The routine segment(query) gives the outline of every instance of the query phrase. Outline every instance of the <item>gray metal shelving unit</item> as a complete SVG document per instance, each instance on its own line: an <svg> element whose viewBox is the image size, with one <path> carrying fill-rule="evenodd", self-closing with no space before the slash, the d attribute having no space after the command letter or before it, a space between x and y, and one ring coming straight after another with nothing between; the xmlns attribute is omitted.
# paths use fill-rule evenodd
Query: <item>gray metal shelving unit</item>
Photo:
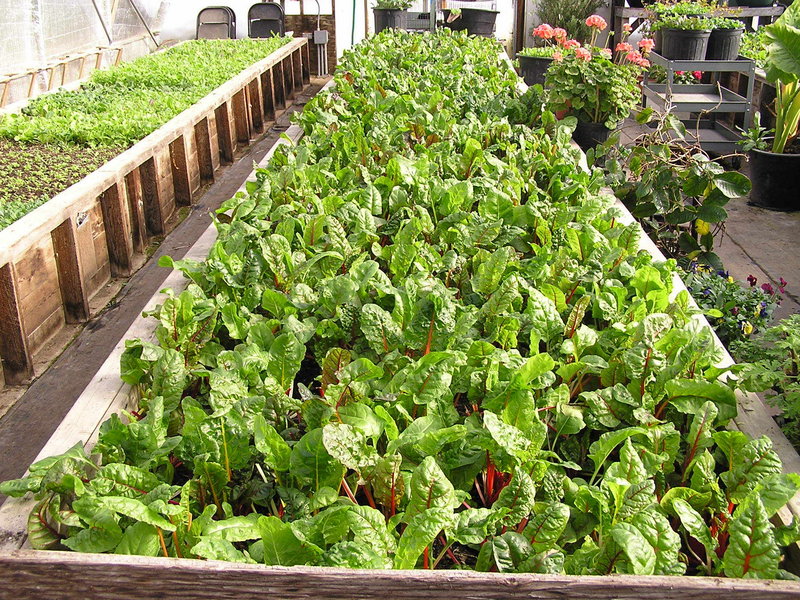
<svg viewBox="0 0 800 600"><path fill-rule="evenodd" d="M723 113L744 113L744 129L750 128L752 117L752 98L755 75L755 61L741 57L735 60L711 60L697 61L671 60L653 52L648 57L652 64L660 66L666 71L667 78L666 83L648 82L646 75L643 84L643 103L646 107L649 103L659 110L670 108L673 112L698 114L698 118L685 119L684 123L690 133L691 141L697 141L704 150L717 153L735 152L740 135L717 118ZM720 85L719 73L734 72L744 73L748 78L747 92L745 97ZM675 84L674 79L676 71L712 73L712 82L703 84Z"/></svg>

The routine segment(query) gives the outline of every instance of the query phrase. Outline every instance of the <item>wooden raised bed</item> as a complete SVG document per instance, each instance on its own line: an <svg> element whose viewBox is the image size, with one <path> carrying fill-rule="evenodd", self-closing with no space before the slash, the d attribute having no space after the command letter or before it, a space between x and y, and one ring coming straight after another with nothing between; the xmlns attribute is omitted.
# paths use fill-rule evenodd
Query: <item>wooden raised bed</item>
<svg viewBox="0 0 800 600"><path fill-rule="evenodd" d="M65 325L89 320L89 302L112 278L129 276L146 260L145 251L152 238L166 234L174 222L177 208L195 203L203 185L212 181L221 165L232 162L237 148L244 147L266 129L310 81L308 40L298 37L241 73L88 176L0 232L0 385L24 383L33 375L33 355Z"/></svg>
<svg viewBox="0 0 800 600"><path fill-rule="evenodd" d="M744 580L704 577L567 576L487 573L468 571L385 571L306 567L278 567L194 560L30 550L26 545L26 522L34 501L29 498L11 499L0 508L0 575L7 584L0 589L0 598L56 597L75 600L137 598L242 599L264 594L281 599L379 599L395 597L400 600L527 599L654 599L709 600L723 597L727 600L800 599L800 583L774 580ZM100 424L112 414L133 405L138 392L119 379L119 359L127 338L153 339L156 321L139 317L125 335L36 459L61 453L80 441L89 449L94 444ZM750 435L770 435L787 471L800 472L800 458L764 409L757 396L739 394L740 414L734 425ZM205 258L217 235L212 225L185 256L197 260ZM179 290L188 283L176 270L167 277L163 285ZM643 232L639 248L664 261L664 257ZM787 523L793 514L799 514L797 498L778 516ZM157 293L145 308L152 309L166 297ZM302 131L294 125L286 134L297 141ZM635 221L620 202L624 223ZM676 274L674 294L686 288ZM724 362L731 361L726 351Z"/></svg>

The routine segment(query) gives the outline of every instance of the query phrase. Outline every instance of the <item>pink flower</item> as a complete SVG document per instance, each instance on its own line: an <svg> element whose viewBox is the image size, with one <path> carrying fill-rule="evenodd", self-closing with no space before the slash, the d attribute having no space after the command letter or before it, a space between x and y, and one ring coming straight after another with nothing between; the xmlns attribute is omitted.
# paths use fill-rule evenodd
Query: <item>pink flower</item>
<svg viewBox="0 0 800 600"><path fill-rule="evenodd" d="M682 71L675 71L675 75L680 76L681 76L686 72Z"/></svg>
<svg viewBox="0 0 800 600"><path fill-rule="evenodd" d="M654 40L648 38L644 38L638 42L638 46L643 53L646 54L650 52L653 48L655 44Z"/></svg>
<svg viewBox="0 0 800 600"><path fill-rule="evenodd" d="M635 51L630 51L626 56L626 60L634 64L638 64L642 57L640 53Z"/></svg>
<svg viewBox="0 0 800 600"><path fill-rule="evenodd" d="M612 58L612 52L610 48L601 48L599 52L601 56L610 59Z"/></svg>
<svg viewBox="0 0 800 600"><path fill-rule="evenodd" d="M692 74L693 75L695 79L700 80L702 77L702 72L700 71L693 71Z"/></svg>
<svg viewBox="0 0 800 600"><path fill-rule="evenodd" d="M554 29L550 25L545 23L538 26L533 30L533 36L538 37L544 39L550 39L554 37Z"/></svg>
<svg viewBox="0 0 800 600"><path fill-rule="evenodd" d="M576 40L572 39L566 41L562 44L565 49L577 49L581 47L581 43Z"/></svg>
<svg viewBox="0 0 800 600"><path fill-rule="evenodd" d="M639 62L636 64L641 67L646 69L650 67L651 65L650 61L644 58L641 58Z"/></svg>
<svg viewBox="0 0 800 600"><path fill-rule="evenodd" d="M558 41L563 41L567 39L567 34L566 30L562 28L557 27L553 29L553 37Z"/></svg>
<svg viewBox="0 0 800 600"><path fill-rule="evenodd" d="M772 286L772 285L768 283L765 283L761 285L761 289L762 289L764 293L771 295L775 295L775 291Z"/></svg>
<svg viewBox="0 0 800 600"><path fill-rule="evenodd" d="M586 62L590 61L592 57L591 53L588 49L582 48L578 48L574 51L577 58Z"/></svg>
<svg viewBox="0 0 800 600"><path fill-rule="evenodd" d="M588 17L585 22L588 27L597 29L600 31L606 29L607 25L606 21L599 15L594 14Z"/></svg>
<svg viewBox="0 0 800 600"><path fill-rule="evenodd" d="M632 31L632 27L630 23L624 23L622 27L624 33L631 33Z"/></svg>
<svg viewBox="0 0 800 600"><path fill-rule="evenodd" d="M627 53L633 51L633 47L629 43L625 42L621 42L616 45L615 50L617 52Z"/></svg>
<svg viewBox="0 0 800 600"><path fill-rule="evenodd" d="M563 59L563 55L560 50L556 50L553 55L553 60L556 62L561 62Z"/></svg>

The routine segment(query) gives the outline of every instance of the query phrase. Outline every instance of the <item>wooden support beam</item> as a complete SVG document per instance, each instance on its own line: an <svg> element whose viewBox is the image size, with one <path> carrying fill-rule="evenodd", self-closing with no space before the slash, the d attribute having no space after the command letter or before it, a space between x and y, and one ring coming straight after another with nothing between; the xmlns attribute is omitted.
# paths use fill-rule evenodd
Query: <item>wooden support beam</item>
<svg viewBox="0 0 800 600"><path fill-rule="evenodd" d="M290 54L281 61L282 69L283 67L284 83L284 89L288 106L292 103L287 100L293 100L295 96L294 73L292 55Z"/></svg>
<svg viewBox="0 0 800 600"><path fill-rule="evenodd" d="M250 111L254 129L260 133L264 131L264 102L262 94L262 89L260 83L259 78L255 78L248 84L248 88L250 100Z"/></svg>
<svg viewBox="0 0 800 600"><path fill-rule="evenodd" d="M210 130L208 118L202 118L194 127L194 135L200 175L202 181L207 182L214 180L214 167L212 157L212 152Z"/></svg>
<svg viewBox="0 0 800 600"><path fill-rule="evenodd" d="M302 48L299 48L294 52L292 54L293 78L295 92L301 93L304 87Z"/></svg>
<svg viewBox="0 0 800 600"><path fill-rule="evenodd" d="M133 244L129 222L127 218L125 200L119 183L116 183L101 194L100 201L104 222L104 227L106 235L106 240L112 276L121 277L126 277L131 274L133 267Z"/></svg>
<svg viewBox="0 0 800 600"><path fill-rule="evenodd" d="M279 61L271 70L271 74L272 78L275 97L275 108L285 109L287 106L287 95L285 87L284 65L283 61Z"/></svg>
<svg viewBox="0 0 800 600"><path fill-rule="evenodd" d="M143 253L146 247L148 239L146 221L144 213L144 203L140 172L138 167L125 176L125 185L128 204L128 208L131 219L131 228L134 250L139 253Z"/></svg>
<svg viewBox="0 0 800 600"><path fill-rule="evenodd" d="M33 364L28 345L27 336L20 311L15 270L13 264L9 263L0 267L0 357L1 358L5 384L24 384L33 377Z"/></svg>
<svg viewBox="0 0 800 600"><path fill-rule="evenodd" d="M51 232L51 236L56 262L59 284L66 323L79 323L87 321L90 315L88 296L84 283L84 276L76 239L76 226L72 218L66 220Z"/></svg>
<svg viewBox="0 0 800 600"><path fill-rule="evenodd" d="M310 49L311 43L304 45L301 49L302 73L302 80L305 85L310 84L311 64L310 53Z"/></svg>
<svg viewBox="0 0 800 600"><path fill-rule="evenodd" d="M248 120L245 92L245 88L234 94L232 99L234 123L236 132L236 137L237 141L243 144L249 144L250 136L249 118Z"/></svg>
<svg viewBox="0 0 800 600"><path fill-rule="evenodd" d="M169 144L169 150L173 181L174 194L176 205L181 206L190 206L193 202L193 197L189 175L189 166L187 160L185 140L183 136L178 136L174 141Z"/></svg>
<svg viewBox="0 0 800 600"><path fill-rule="evenodd" d="M155 163L155 159L151 157L142 163L139 169L142 188L145 222L150 236L165 234L165 219L162 209L162 202L158 177L158 170Z"/></svg>
<svg viewBox="0 0 800 600"><path fill-rule="evenodd" d="M215 109L215 116L220 152L221 161L228 164L233 162L234 154L235 142L232 129L230 125L229 106L229 102L226 102Z"/></svg>
<svg viewBox="0 0 800 600"><path fill-rule="evenodd" d="M260 78L262 92L262 96L264 104L264 113L266 121L273 122L276 120L275 105L275 99L272 80L272 70L271 68L261 73Z"/></svg>

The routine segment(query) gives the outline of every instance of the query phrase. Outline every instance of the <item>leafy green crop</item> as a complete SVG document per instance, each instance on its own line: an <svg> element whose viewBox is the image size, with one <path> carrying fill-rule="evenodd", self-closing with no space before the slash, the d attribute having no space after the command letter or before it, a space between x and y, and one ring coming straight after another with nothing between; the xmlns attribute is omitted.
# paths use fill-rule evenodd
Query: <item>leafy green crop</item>
<svg viewBox="0 0 800 600"><path fill-rule="evenodd" d="M267 56L287 42L288 38L271 39L207 40L190 41L165 51L144 57L112 69L94 72L89 81L75 92L61 91L35 99L18 115L8 115L0 119L0 137L29 142L65 142L88 146L127 146L143 138L251 64Z"/></svg>
<svg viewBox="0 0 800 600"><path fill-rule="evenodd" d="M4 483L0 491L17 496L31 490L39 500L29 522L34 547L205 558L265 564L384 568L469 568L484 571L586 574L714 574L738 577L779 577L781 548L797 540L799 527L776 527L768 520L800 487L800 475L784 475L770 441L723 429L737 413L735 392L719 380L718 354L709 331L690 317L686 291L671 297L675 262L657 263L638 249L639 226L620 224L611 198L601 195L602 177L581 170L568 136L547 113L541 131L507 123L504 104L517 97L515 76L491 40L447 33L426 36L385 31L347 53L338 70L335 91L316 97L297 120L307 134L295 148L282 148L249 188L220 208L217 239L205 262L163 260L183 270L192 283L155 310L157 343L129 340L121 363L122 377L143 392L138 411L105 422L96 446L99 468L78 447L33 465L29 477Z"/></svg>

